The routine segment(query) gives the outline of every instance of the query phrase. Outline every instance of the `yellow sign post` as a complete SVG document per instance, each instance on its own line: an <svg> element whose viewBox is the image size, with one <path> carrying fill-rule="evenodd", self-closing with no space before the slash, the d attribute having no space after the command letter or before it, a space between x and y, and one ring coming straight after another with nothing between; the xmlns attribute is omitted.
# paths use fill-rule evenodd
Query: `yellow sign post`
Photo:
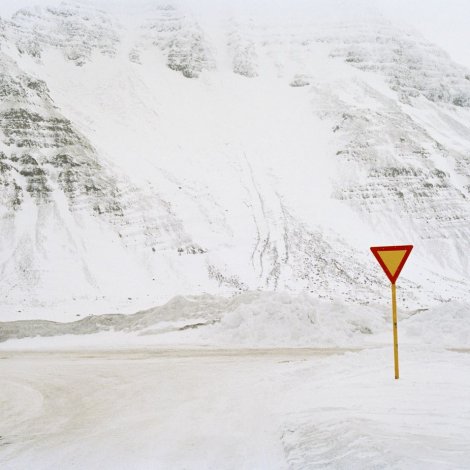
<svg viewBox="0 0 470 470"><path fill-rule="evenodd" d="M396 284L396 282L404 266L413 247L412 245L404 245L400 246L391 246L371 247L370 249L391 282L392 296L392 307L393 329L394 352L395 379L399 379L398 343L397 322Z"/></svg>
<svg viewBox="0 0 470 470"><path fill-rule="evenodd" d="M397 316L396 293L396 284L391 284L392 292L392 308L393 328L394 350L394 357L395 375L395 379L399 379L399 372L398 349L398 344L397 321Z"/></svg>

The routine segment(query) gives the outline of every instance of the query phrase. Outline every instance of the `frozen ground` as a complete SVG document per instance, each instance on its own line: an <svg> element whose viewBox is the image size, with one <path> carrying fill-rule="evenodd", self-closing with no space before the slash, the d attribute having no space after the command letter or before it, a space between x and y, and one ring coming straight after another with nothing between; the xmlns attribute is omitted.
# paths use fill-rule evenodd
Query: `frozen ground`
<svg viewBox="0 0 470 470"><path fill-rule="evenodd" d="M371 348L359 351L298 349L242 350L153 350L101 352L1 352L0 467L5 470L30 469L296 469L319 468L352 469L388 468L405 469L464 469L470 467L470 353L419 347L407 345L401 349L401 380L394 381L391 347Z"/></svg>

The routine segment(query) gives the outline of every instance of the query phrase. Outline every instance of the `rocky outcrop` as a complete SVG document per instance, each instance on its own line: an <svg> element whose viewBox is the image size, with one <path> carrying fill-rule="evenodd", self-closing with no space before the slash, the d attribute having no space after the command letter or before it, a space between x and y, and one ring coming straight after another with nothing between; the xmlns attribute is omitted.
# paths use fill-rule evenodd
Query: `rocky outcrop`
<svg viewBox="0 0 470 470"><path fill-rule="evenodd" d="M59 7L35 7L22 9L13 15L9 26L13 33L15 40L15 45L20 54L26 54L40 61L44 52L49 49L54 49L60 51L66 59L79 66L83 65L90 60L95 52L111 57L115 56L117 45L119 41L115 26L105 12L77 2L62 2Z"/></svg>
<svg viewBox="0 0 470 470"><path fill-rule="evenodd" d="M142 36L140 48L146 49L150 46L156 47L165 55L167 67L180 73L187 78L196 78L205 70L210 70L214 69L214 63L202 29L195 20L181 12L175 7L170 4L156 8L145 22L141 28ZM136 60L135 51L132 56L134 61Z"/></svg>

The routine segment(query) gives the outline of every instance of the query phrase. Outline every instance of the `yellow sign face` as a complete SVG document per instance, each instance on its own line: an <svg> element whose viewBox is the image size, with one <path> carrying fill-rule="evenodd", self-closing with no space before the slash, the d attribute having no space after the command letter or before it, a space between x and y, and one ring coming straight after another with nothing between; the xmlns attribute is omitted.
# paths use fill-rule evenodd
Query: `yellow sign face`
<svg viewBox="0 0 470 470"><path fill-rule="evenodd" d="M378 250L377 253L380 257L390 273L394 276L403 259L407 252L406 250L386 251L382 251Z"/></svg>
<svg viewBox="0 0 470 470"><path fill-rule="evenodd" d="M393 246L371 247L372 252L383 269L385 273L393 285L396 281L413 247L412 245L403 245L401 246Z"/></svg>

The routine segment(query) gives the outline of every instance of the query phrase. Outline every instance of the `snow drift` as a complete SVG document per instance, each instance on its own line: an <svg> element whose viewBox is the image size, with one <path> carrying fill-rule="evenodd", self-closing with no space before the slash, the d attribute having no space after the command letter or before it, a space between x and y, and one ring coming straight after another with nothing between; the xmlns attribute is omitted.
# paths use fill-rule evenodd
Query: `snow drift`
<svg viewBox="0 0 470 470"><path fill-rule="evenodd" d="M379 305L359 305L319 300L308 294L297 294L254 292L247 292L231 298L209 296L178 297L159 307L129 315L117 314L90 316L73 322L63 323L40 320L13 321L0 323L0 340L2 349L27 349L32 348L73 349L80 348L103 349L148 347L157 348L181 347L245 348L296 347L324 348L333 347L364 347L391 342L391 315L389 308ZM399 329L401 341L444 347L470 348L470 328L467 321L469 309L468 305L451 303L426 311L399 311Z"/></svg>

